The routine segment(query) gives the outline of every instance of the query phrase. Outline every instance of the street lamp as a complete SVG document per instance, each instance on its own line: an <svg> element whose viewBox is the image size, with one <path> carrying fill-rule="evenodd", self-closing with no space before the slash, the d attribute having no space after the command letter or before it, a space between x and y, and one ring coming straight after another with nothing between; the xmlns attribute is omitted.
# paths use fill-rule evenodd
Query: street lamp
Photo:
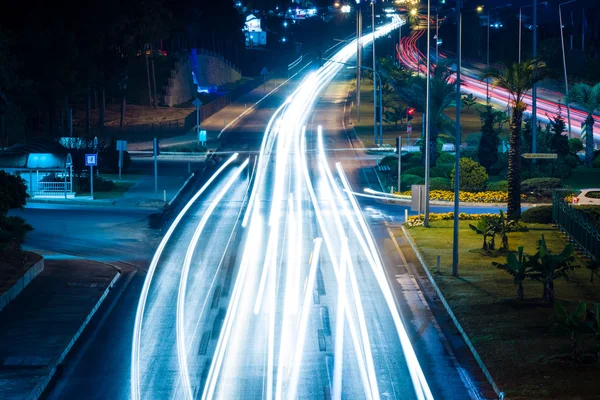
<svg viewBox="0 0 600 400"><path fill-rule="evenodd" d="M374 95L374 145L377 146L377 123L376 125L377 119L377 82L376 75L377 77L376 70L376 54L375 31L375 8L374 10L376 0L371 0L372 22L372 31L373 35L372 46L373 64L373 68L374 74L373 73ZM381 79L380 81L379 81L381 86Z"/></svg>
<svg viewBox="0 0 600 400"><path fill-rule="evenodd" d="M493 8L489 10L488 9L487 18L487 46L486 55L487 61L486 66L487 64L487 70L491 69L490 68L490 15L491 11L502 8L509 7L513 4L506 4L506 5ZM486 102L488 105L490 100L489 91L489 80L490 79L486 78Z"/></svg>
<svg viewBox="0 0 600 400"><path fill-rule="evenodd" d="M565 52L562 16L562 11L561 7L564 5L575 2L577 0L571 0L566 2L559 4L559 20L561 32L561 39L562 53L564 74L565 86L565 104L567 109L568 125L568 137L571 138L571 122L569 102L569 93L567 75L566 61Z"/></svg>
<svg viewBox="0 0 600 400"><path fill-rule="evenodd" d="M361 75L362 53L362 47L360 41L362 34L362 12L360 2L360 0L356 0L357 8L356 34L357 48L356 55L357 53L357 74L356 78L357 96L357 121L360 122L360 91Z"/></svg>
<svg viewBox="0 0 600 400"><path fill-rule="evenodd" d="M525 8L533 6L533 4L528 4L530 5L526 5L519 8L519 44L518 48L519 52L518 57L518 62L521 63L521 49L522 47L521 43L522 31L522 9ZM537 3L540 4L546 5L549 3L546 1L545 1Z"/></svg>
<svg viewBox="0 0 600 400"><path fill-rule="evenodd" d="M431 17L430 12L431 14L430 0L427 0L427 44L426 71L427 71L426 78L426 96L425 119L426 117L425 126L425 198L426 202L425 206L424 227L429 227L429 202L430 154L430 79L430 35L430 27L431 23L430 19Z"/></svg>

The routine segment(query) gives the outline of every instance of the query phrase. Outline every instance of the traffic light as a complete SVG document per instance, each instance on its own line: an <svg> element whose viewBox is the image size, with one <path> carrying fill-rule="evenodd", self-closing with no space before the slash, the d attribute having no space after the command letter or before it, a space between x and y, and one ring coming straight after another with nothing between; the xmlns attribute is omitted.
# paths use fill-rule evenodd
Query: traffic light
<svg viewBox="0 0 600 400"><path fill-rule="evenodd" d="M415 110L413 107L409 107L407 110L407 120L410 121L413 119Z"/></svg>
<svg viewBox="0 0 600 400"><path fill-rule="evenodd" d="M396 143L396 154L399 154L400 150L400 138L398 137L395 139Z"/></svg>

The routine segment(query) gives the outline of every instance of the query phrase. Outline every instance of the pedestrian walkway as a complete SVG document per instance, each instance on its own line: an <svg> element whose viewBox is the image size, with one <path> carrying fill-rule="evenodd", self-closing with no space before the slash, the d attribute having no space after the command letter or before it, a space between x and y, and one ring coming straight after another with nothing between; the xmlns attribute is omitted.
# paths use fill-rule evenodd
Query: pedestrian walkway
<svg viewBox="0 0 600 400"><path fill-rule="evenodd" d="M116 268L88 260L56 258L45 262L45 269L0 314L0 399L37 399L43 391L57 368L77 339L119 275Z"/></svg>
<svg viewBox="0 0 600 400"><path fill-rule="evenodd" d="M222 130L231 125L242 116L248 115L253 112L253 106L271 93L285 83L288 79L280 78L273 78L247 93L243 95L234 102L205 120L201 122L201 129L207 131L207 139L210 148L211 141L216 149L218 146L218 138ZM197 141L196 128L194 127L185 135L160 140L160 149L167 152L169 147L178 146L185 144L193 143ZM150 137L148 141L128 144L128 150L133 151L139 151L152 150L154 146Z"/></svg>

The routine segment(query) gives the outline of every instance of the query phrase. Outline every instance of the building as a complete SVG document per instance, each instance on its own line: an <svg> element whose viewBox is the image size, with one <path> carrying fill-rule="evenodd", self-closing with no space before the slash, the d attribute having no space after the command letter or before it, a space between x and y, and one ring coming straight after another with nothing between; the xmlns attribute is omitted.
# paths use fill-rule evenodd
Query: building
<svg viewBox="0 0 600 400"><path fill-rule="evenodd" d="M32 197L45 198L74 198L71 169L72 165L71 155L66 148L57 142L41 139L34 139L21 144L14 145L0 152L0 169L19 176L26 182L28 194Z"/></svg>

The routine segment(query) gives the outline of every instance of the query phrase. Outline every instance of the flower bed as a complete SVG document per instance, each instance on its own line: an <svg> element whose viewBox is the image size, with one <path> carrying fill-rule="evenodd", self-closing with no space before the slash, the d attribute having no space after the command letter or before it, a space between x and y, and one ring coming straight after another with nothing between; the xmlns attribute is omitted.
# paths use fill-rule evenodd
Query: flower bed
<svg viewBox="0 0 600 400"><path fill-rule="evenodd" d="M469 192L461 191L459 194L459 200L463 202L493 203L506 203L508 200L508 193L501 191ZM454 201L454 191L436 190L431 190L429 193L430 200L450 201ZM411 190L396 194L411 196ZM521 198L526 198L523 194Z"/></svg>
<svg viewBox="0 0 600 400"><path fill-rule="evenodd" d="M497 217L499 215L495 213L471 214L463 213L459 213L459 220L478 220L484 217L489 216ZM454 212L449 212L445 213L429 213L429 220L431 221L452 220L454 217ZM409 227L423 226L423 214L416 216L410 216L406 222Z"/></svg>

